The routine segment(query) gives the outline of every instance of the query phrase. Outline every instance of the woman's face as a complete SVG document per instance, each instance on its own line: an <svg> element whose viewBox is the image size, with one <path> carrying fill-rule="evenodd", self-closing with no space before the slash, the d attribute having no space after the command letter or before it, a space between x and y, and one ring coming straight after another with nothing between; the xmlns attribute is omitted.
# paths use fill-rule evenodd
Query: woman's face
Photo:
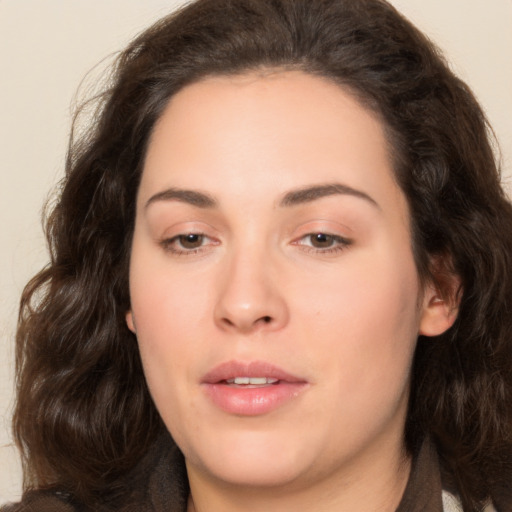
<svg viewBox="0 0 512 512"><path fill-rule="evenodd" d="M153 398L165 424L184 453L190 475L199 474L217 481L254 485L299 485L331 477L353 475L355 470L380 471L399 456L402 445L412 359L418 333L433 334L445 329L432 289L421 293L411 247L410 224L406 199L393 178L389 150L380 121L334 83L299 72L276 73L211 78L186 87L173 97L152 133L139 191L130 269L131 310L127 315L128 326L137 333L146 378Z"/></svg>

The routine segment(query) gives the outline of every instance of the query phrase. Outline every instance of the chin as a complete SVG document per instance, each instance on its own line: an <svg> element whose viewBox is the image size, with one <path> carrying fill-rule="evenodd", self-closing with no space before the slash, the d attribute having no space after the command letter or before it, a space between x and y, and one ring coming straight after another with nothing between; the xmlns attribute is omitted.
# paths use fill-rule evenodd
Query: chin
<svg viewBox="0 0 512 512"><path fill-rule="evenodd" d="M286 487L290 485L300 477L300 471L296 464L286 464L281 460L276 464L272 459L268 459L255 461L239 461L235 463L224 460L215 460L208 464L208 461L202 461L203 466L200 469L208 474L212 479L223 482L225 484L240 487L256 488L271 487Z"/></svg>
<svg viewBox="0 0 512 512"><path fill-rule="evenodd" d="M194 450L183 449L188 466L192 465L202 472L217 480L233 485L253 487L284 486L293 482L300 477L303 468L307 462L307 457L301 445L295 445L282 437L271 434L258 432L244 433L239 432L232 435L217 435L206 444L202 446L196 446Z"/></svg>

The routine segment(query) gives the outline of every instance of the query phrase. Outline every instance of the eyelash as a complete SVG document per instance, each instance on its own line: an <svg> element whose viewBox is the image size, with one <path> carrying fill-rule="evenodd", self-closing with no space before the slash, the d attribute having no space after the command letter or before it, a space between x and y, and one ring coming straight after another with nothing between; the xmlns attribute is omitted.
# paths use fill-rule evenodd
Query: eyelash
<svg viewBox="0 0 512 512"><path fill-rule="evenodd" d="M352 240L340 236L322 232L309 233L296 240L292 244L300 247L302 251L315 254L337 254L347 249L352 244ZM183 247L183 242L186 237L196 237L200 238L202 243L206 240L211 240L208 236L203 233L190 232L179 234L171 238L162 240L160 244L165 250L177 256L192 256L200 253L207 249L208 245L218 245L212 241L208 244L201 243L199 247L189 248ZM327 237L333 244L326 247L315 247L311 242L311 245L300 243L307 239L312 240L312 237Z"/></svg>

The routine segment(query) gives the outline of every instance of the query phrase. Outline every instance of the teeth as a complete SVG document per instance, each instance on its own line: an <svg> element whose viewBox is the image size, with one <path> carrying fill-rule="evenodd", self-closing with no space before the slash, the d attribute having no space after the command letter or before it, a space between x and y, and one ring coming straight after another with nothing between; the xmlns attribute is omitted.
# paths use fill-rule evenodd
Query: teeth
<svg viewBox="0 0 512 512"><path fill-rule="evenodd" d="M273 384L279 380L274 378L256 377L234 377L236 378L226 380L228 384L242 385L260 385Z"/></svg>

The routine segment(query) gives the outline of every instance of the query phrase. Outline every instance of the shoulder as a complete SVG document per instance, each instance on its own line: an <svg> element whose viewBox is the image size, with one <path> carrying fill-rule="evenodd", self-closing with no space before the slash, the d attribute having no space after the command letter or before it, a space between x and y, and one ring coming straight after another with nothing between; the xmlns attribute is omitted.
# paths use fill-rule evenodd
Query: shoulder
<svg viewBox="0 0 512 512"><path fill-rule="evenodd" d="M78 512L78 509L71 504L66 498L66 495L56 492L53 493L40 491L32 491L24 494L22 501L18 503L7 504L0 507L0 512Z"/></svg>
<svg viewBox="0 0 512 512"><path fill-rule="evenodd" d="M155 441L151 448L139 463L128 474L111 486L109 492L96 501L94 505L87 506L63 492L38 490L29 491L24 494L21 502L0 506L0 512L129 512L169 511L182 512L186 510L189 491L186 469L183 456L167 432Z"/></svg>

